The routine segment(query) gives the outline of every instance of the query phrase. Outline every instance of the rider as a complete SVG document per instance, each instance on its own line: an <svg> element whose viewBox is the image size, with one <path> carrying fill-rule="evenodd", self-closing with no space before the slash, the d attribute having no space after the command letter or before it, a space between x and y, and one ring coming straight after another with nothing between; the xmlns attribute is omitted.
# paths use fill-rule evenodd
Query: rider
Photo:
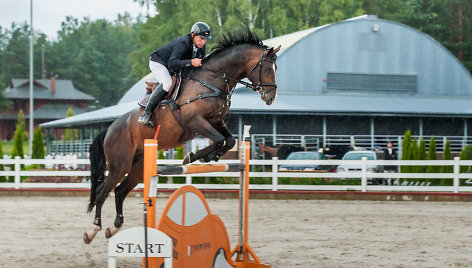
<svg viewBox="0 0 472 268"><path fill-rule="evenodd" d="M151 96L143 114L140 117L138 121L143 124L151 126L151 115L162 99L167 95L172 83L171 73L177 73L184 68L192 66L197 67L202 66L202 59L206 53L206 41L211 38L210 33L210 28L205 22L197 22L192 26L190 34L180 37L174 39L165 45L159 48L150 55L149 66L156 79L160 84L154 91Z"/></svg>

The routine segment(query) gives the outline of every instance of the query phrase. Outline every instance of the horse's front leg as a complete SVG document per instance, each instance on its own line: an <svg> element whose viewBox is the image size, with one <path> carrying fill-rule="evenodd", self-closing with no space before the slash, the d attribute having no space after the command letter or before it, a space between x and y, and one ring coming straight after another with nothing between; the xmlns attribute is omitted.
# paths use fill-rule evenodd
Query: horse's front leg
<svg viewBox="0 0 472 268"><path fill-rule="evenodd" d="M235 144L235 139L232 134L228 129L226 126L226 125L222 119L221 123L222 123L221 127L217 129L224 137L225 139L225 143L220 152L218 153L221 154L217 157L219 157L223 155L233 148Z"/></svg>
<svg viewBox="0 0 472 268"><path fill-rule="evenodd" d="M212 160L217 161L223 155L233 148L235 144L235 140L231 133L227 128L226 125L222 119L220 123L220 124L216 126L215 127L219 133L223 135L225 140L225 144L217 149L216 149L211 152L205 157L203 158L204 162L208 162Z"/></svg>
<svg viewBox="0 0 472 268"><path fill-rule="evenodd" d="M203 159L203 161L208 161L207 156L213 152L221 150L225 141L225 137L207 121L201 117L197 117L189 123L189 127L201 135L213 141L213 144L204 148L200 150L195 154L191 152L186 155L184 159L183 164L188 164L193 162L199 159Z"/></svg>

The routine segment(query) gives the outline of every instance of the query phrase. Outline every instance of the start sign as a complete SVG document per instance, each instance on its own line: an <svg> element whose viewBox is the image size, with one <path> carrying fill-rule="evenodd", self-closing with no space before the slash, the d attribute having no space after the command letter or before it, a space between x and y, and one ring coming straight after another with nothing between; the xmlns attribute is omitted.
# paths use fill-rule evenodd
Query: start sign
<svg viewBox="0 0 472 268"><path fill-rule="evenodd" d="M144 227L134 227L118 232L117 234L110 238L108 247L109 263L109 267L114 267L115 259L110 257L145 257L145 250L147 249L148 257L153 257L172 258L172 241L170 237L164 233L156 229L147 227L147 245L145 245L144 232Z"/></svg>

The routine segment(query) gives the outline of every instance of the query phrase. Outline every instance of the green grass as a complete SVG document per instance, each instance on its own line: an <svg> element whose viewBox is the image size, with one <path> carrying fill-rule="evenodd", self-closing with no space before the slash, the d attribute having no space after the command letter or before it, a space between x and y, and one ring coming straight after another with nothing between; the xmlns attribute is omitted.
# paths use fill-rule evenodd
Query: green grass
<svg viewBox="0 0 472 268"><path fill-rule="evenodd" d="M2 141L2 147L3 153L7 155L11 155L11 153L13 149L14 142L12 141ZM29 154L29 141L24 141L23 144L23 150L24 154Z"/></svg>

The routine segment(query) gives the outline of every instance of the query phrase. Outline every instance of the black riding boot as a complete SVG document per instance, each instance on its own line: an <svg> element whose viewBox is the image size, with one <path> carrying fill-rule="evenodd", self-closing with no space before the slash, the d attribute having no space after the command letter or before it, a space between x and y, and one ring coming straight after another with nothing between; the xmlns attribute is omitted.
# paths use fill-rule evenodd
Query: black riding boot
<svg viewBox="0 0 472 268"><path fill-rule="evenodd" d="M151 127L153 126L153 122L151 121L151 117L155 108L158 106L162 99L166 96L168 92L164 90L162 84L159 84L159 85L154 91L150 97L150 98L145 108L144 112L140 117L138 121L140 123L147 125Z"/></svg>

